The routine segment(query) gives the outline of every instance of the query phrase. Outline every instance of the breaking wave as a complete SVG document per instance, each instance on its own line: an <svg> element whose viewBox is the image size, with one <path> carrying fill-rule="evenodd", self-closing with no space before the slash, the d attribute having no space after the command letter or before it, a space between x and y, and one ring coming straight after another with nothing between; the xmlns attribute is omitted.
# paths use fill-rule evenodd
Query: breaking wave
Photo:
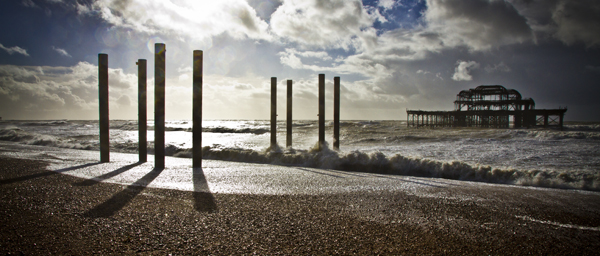
<svg viewBox="0 0 600 256"><path fill-rule="evenodd" d="M17 142L22 144L31 145L46 146L63 148L80 149L89 150L96 149L98 144L88 143L82 143L78 140L71 140L49 135L28 132L16 127L7 127L0 129L0 140L7 141Z"/></svg>
<svg viewBox="0 0 600 256"><path fill-rule="evenodd" d="M66 120L54 120L52 121L46 121L28 122L22 124L22 125L27 126L59 126L71 124Z"/></svg>
<svg viewBox="0 0 600 256"><path fill-rule="evenodd" d="M306 150L282 149L278 147L260 152L248 149L216 147L203 147L203 158L210 159L243 162L248 162L292 166L298 166L358 172L442 178L460 180L553 188L578 189L600 191L600 174L583 172L566 172L546 170L532 170L500 169L485 165L472 165L459 161L446 162L423 158L409 157L397 154L390 157L380 152L366 153L358 151L348 152L340 152L331 150L327 147L320 151L314 149ZM167 155L191 158L191 149L182 149L170 144L167 148Z"/></svg>
<svg viewBox="0 0 600 256"><path fill-rule="evenodd" d="M277 147L262 151L213 145L203 148L203 158L208 159L308 167L358 172L367 172L384 174L405 175L442 178L460 180L554 188L581 189L595 191L600 191L600 172L537 170L521 170L510 168L496 168L486 165L474 165L460 161L444 161L415 157L410 157L399 154L389 156L380 152L368 153L359 151L343 152L334 151L325 146L323 150L310 149L305 151L291 148L286 149ZM87 150L99 150L98 140L82 139L75 137L60 137L29 132L14 126L6 126L0 129L0 140L17 142L23 144ZM586 128L595 129L589 126L583 129L560 132L532 131L521 131L511 132L511 138L521 136L548 139L594 139L599 137L598 133L585 132ZM136 153L138 148L135 142L111 143L111 151L118 152ZM268 132L261 128L235 129L219 127L205 129L206 132L246 132L258 134ZM166 155L177 157L191 157L191 149L179 147L175 145L168 145L166 149ZM408 141L426 139L426 137L406 136L392 139ZM149 143L148 153L154 152L153 144ZM124 123L123 129L133 126L133 123Z"/></svg>
<svg viewBox="0 0 600 256"><path fill-rule="evenodd" d="M220 133L245 133L259 135L270 132L270 129L262 128L239 128L217 127L203 127L202 130L203 132ZM125 123L123 124L119 124L111 125L110 129L116 129L126 131L138 131L138 123ZM177 131L192 132L192 128L176 127L169 127L165 127L165 131ZM154 126L148 126L147 129L150 130L154 130Z"/></svg>

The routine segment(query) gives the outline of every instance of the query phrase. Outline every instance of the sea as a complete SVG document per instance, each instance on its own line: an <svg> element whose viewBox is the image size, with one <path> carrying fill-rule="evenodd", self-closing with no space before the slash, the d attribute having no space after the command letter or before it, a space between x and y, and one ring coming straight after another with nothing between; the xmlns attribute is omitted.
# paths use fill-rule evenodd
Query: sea
<svg viewBox="0 0 600 256"><path fill-rule="evenodd" d="M202 127L203 158L228 161L260 163L276 165L309 167L336 170L451 179L538 187L600 191L600 122L566 122L563 130L542 128L518 129L450 128L409 128L405 121L342 121L340 125L340 149L332 149L333 122L326 122L326 140L330 144L318 151L318 124L316 120L293 120L292 133L292 147L286 147L286 121L277 121L277 146L270 147L270 120L203 120ZM0 140L22 144L49 147L99 151L99 126L97 120L45 120L41 121L5 120L0 122ZM190 158L192 145L192 122L188 120L171 120L166 122L166 156ZM138 153L138 123L134 120L110 120L110 152ZM154 154L154 123L151 119L148 124L148 153Z"/></svg>

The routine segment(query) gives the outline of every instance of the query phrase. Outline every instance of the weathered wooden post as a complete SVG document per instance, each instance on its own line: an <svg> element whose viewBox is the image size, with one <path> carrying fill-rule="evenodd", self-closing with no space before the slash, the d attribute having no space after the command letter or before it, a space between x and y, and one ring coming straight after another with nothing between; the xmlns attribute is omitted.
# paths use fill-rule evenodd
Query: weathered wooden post
<svg viewBox="0 0 600 256"><path fill-rule="evenodd" d="M100 162L110 162L109 151L109 101L108 78L108 55L101 53L98 56L99 80L99 109L100 147Z"/></svg>
<svg viewBox="0 0 600 256"><path fill-rule="evenodd" d="M564 118L564 112L562 113L560 113L559 120L559 124L561 132L563 130Z"/></svg>
<svg viewBox="0 0 600 256"><path fill-rule="evenodd" d="M275 148L277 144L276 137L277 133L276 128L277 114L276 109L277 111L277 78L272 76L271 81L271 149Z"/></svg>
<svg viewBox="0 0 600 256"><path fill-rule="evenodd" d="M334 149L339 150L340 141L339 140L340 118L340 77L334 77L334 140L333 145Z"/></svg>
<svg viewBox="0 0 600 256"><path fill-rule="evenodd" d="M292 94L292 80L287 80L287 114L286 121L287 119L286 140L286 147L291 147L292 145Z"/></svg>
<svg viewBox="0 0 600 256"><path fill-rule="evenodd" d="M321 150L324 148L325 142L325 75L323 74L319 74L319 100L319 119L318 123L319 127L319 136L318 149Z"/></svg>
<svg viewBox="0 0 600 256"><path fill-rule="evenodd" d="M138 67L138 123L139 145L139 162L147 162L147 61L144 59L139 59L137 63Z"/></svg>
<svg viewBox="0 0 600 256"><path fill-rule="evenodd" d="M193 53L193 126L192 130L193 134L193 168L202 168L202 103L203 63L203 51L199 50L195 50Z"/></svg>
<svg viewBox="0 0 600 256"><path fill-rule="evenodd" d="M155 46L155 168L160 169L165 168L165 72L165 56L166 48L164 43L156 43Z"/></svg>

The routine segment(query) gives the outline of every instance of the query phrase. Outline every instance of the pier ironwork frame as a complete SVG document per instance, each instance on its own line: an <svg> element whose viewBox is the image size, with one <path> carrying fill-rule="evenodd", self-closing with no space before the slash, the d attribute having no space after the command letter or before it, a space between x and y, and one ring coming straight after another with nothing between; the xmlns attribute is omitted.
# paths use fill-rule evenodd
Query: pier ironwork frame
<svg viewBox="0 0 600 256"><path fill-rule="evenodd" d="M499 85L482 85L473 89L465 90L458 93L455 103L455 111L437 111L407 110L407 127L429 127L433 128L444 127L470 127L493 128L510 128L510 121L512 118L513 124L512 128L531 127L554 127L563 128L564 115L568 108L550 109L535 109L535 103L533 99L529 98L522 98L521 94L516 90L512 89L507 89L503 86Z"/></svg>

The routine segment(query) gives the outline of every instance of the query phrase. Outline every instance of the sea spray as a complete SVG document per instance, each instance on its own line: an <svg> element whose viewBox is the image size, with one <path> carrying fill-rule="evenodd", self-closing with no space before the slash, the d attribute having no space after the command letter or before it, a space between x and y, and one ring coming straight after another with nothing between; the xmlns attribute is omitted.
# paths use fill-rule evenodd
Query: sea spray
<svg viewBox="0 0 600 256"><path fill-rule="evenodd" d="M380 152L367 153L358 151L340 152L332 150L326 145L322 150L317 150L316 146L308 150L288 150L282 151L278 146L278 150L267 150L260 152L247 149L215 147L208 146L203 148L203 158L210 159L243 162L261 163L290 166L297 166L357 172L365 172L383 174L417 176L506 184L554 188L581 189L595 191L600 191L600 174L577 172L565 172L534 170L500 169L485 165L472 165L458 161L447 162L415 157L408 157L398 154L389 157ZM171 147L174 157L191 157L190 149L179 149Z"/></svg>
<svg viewBox="0 0 600 256"><path fill-rule="evenodd" d="M80 149L89 150L98 148L92 143L85 143L75 142L55 136L44 134L33 133L25 131L19 128L12 126L0 130L0 140L16 142L28 145L46 146L63 148Z"/></svg>
<svg viewBox="0 0 600 256"><path fill-rule="evenodd" d="M543 129L407 129L405 123L394 121L347 121L342 123L342 151L335 151L326 146L320 151L315 147L317 126L315 121L295 121L295 148L268 148L268 121L227 120L223 121L208 121L209 125L203 128L207 144L203 149L203 158L208 159L273 164L277 165L310 167L348 171L417 176L555 188L573 188L600 191L600 125L585 123L565 126L565 131ZM0 125L0 140L11 141L23 144L77 149L98 150L97 121L85 121L60 120L56 121L3 121ZM137 121L111 120L111 152L137 153ZM191 136L189 122L171 122L167 124L172 140L167 143L166 155L191 158L191 150L187 142ZM154 144L149 141L148 152L152 155ZM278 136L285 134L285 130L280 130Z"/></svg>

